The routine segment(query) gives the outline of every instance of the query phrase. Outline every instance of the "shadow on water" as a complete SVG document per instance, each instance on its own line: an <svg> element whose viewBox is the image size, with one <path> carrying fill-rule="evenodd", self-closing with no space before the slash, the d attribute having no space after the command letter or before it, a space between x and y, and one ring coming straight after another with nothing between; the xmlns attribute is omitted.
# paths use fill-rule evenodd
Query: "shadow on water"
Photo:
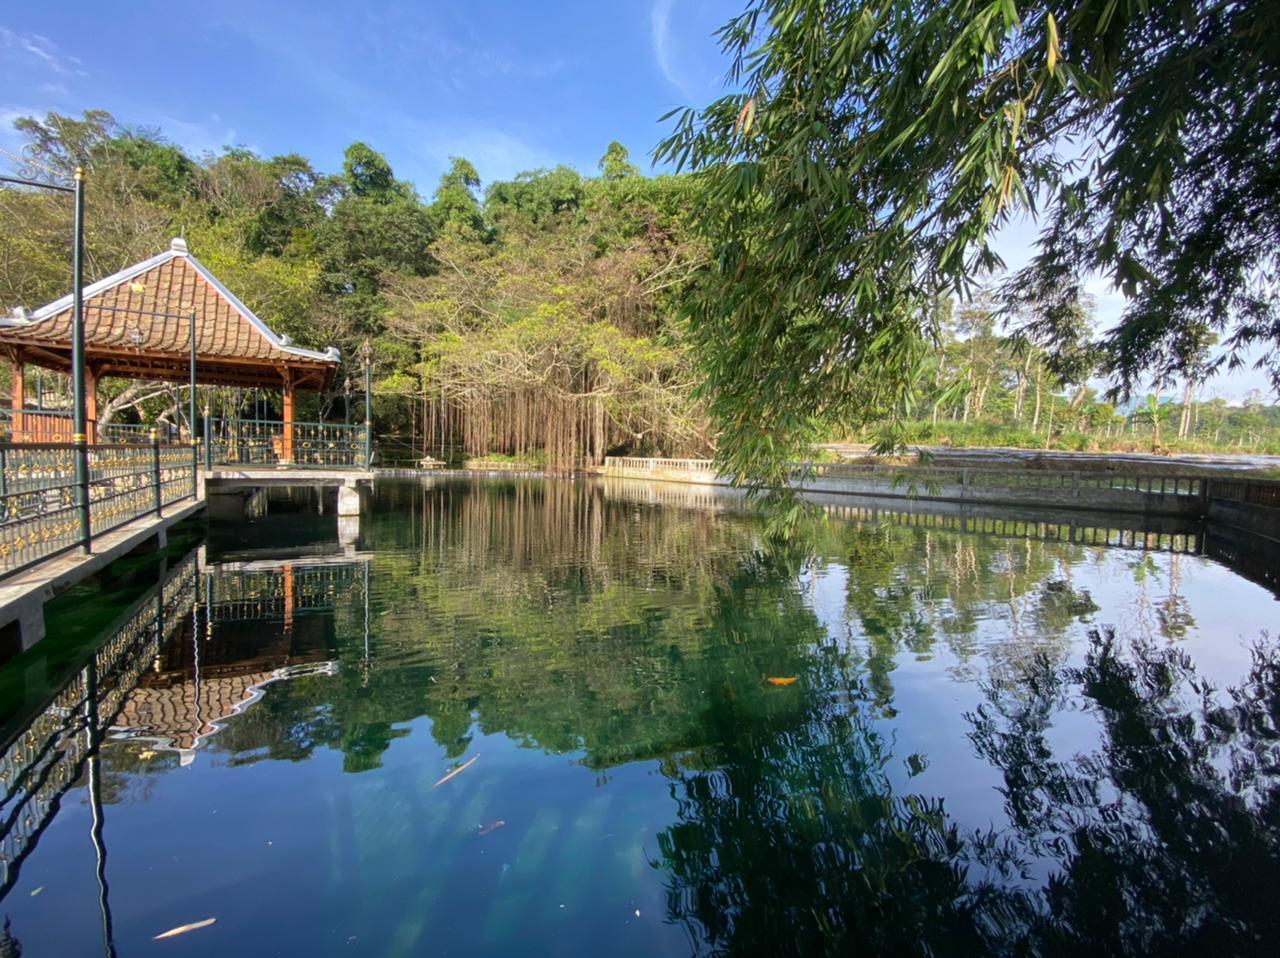
<svg viewBox="0 0 1280 958"><path fill-rule="evenodd" d="M1271 640L1254 645L1247 671L1215 690L1179 643L1196 621L1178 589L1176 566L1204 548L1199 530L1023 516L879 506L819 530L811 566L798 577L765 550L760 527L726 498L652 504L652 487L522 481L477 484L435 482L383 486L353 549L332 551L319 524L276 542L291 516L238 533L218 552L187 554L113 624L63 689L14 721L0 762L2 901L70 788L88 788L106 950L114 948L103 812L143 780L190 764L203 748L235 768L340 754L342 773L377 775L396 740L426 734L448 759L463 758L477 735L496 735L609 776L633 763L654 762L673 805L645 856L665 892L666 921L684 930L692 954L1040 954L1263 953L1280 932L1270 893L1280 878L1280 656ZM988 824L951 810L946 789L916 787L938 756L900 749L913 720L899 702L904 661L952 660L951 679L976 685L976 703L950 715L1000 783ZM1133 553L1133 577L1169 575L1168 592L1152 600L1150 634L1118 636L1093 624L1099 600L1072 578L1098 529ZM841 631L818 613L813 568L843 569ZM1098 734L1064 739L1054 731L1085 715ZM983 644L993 614L1006 620L1010 641ZM260 559L274 541L289 558Z"/></svg>

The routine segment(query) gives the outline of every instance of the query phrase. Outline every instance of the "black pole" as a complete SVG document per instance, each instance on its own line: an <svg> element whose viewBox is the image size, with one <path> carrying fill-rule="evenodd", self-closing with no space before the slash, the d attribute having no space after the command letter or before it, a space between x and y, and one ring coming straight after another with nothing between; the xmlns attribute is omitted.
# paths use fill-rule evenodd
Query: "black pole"
<svg viewBox="0 0 1280 958"><path fill-rule="evenodd" d="M98 680L96 660L91 658L86 667L86 696L85 713L88 756L87 760L90 804L92 813L91 836L95 851L96 865L95 871L99 890L99 904L105 956L113 958L116 954L106 872L107 853L105 845L103 807L99 766L99 752L101 739L100 718L98 712Z"/></svg>
<svg viewBox="0 0 1280 958"><path fill-rule="evenodd" d="M149 435L152 451L152 479L154 486L154 505L157 516L162 515L163 498L162 493L162 477L160 463L160 452L158 431L153 425Z"/></svg>
<svg viewBox="0 0 1280 958"><path fill-rule="evenodd" d="M370 343L366 340L363 349L364 371L365 407L364 437L365 469L371 468L372 454L371 385L372 351Z"/></svg>
<svg viewBox="0 0 1280 958"><path fill-rule="evenodd" d="M91 552L90 480L86 415L83 294L83 230L84 208L84 174L82 168L77 167L75 172L74 199L72 354L73 425L74 463L77 510L79 514L82 551L87 554Z"/></svg>
<svg viewBox="0 0 1280 958"><path fill-rule="evenodd" d="M196 314L193 310L190 316L189 396L189 430L192 452L192 498L198 498L198 482L199 446L197 438L196 365Z"/></svg>

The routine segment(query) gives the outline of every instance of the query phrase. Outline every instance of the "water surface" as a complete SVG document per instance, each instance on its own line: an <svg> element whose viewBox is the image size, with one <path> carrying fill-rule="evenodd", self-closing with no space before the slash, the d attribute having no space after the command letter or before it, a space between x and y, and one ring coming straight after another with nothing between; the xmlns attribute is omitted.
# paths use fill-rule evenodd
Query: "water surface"
<svg viewBox="0 0 1280 958"><path fill-rule="evenodd" d="M1039 526L1000 536L957 531L943 518L837 518L817 538L813 560L799 565L766 549L759 521L710 494L626 483L522 482L383 484L357 534L303 504L230 530L167 565L155 589L121 592L117 618L72 666L26 654L6 667L5 681L28 688L26 708L12 709L1 812L4 912L26 955L814 954L862 951L952 954L1201 951L1270 953L1278 923L1270 899L1280 875L1279 676L1273 594L1195 552L1195 535L1136 537L1150 549L1079 545ZM152 936L213 917L214 923L163 941Z"/></svg>

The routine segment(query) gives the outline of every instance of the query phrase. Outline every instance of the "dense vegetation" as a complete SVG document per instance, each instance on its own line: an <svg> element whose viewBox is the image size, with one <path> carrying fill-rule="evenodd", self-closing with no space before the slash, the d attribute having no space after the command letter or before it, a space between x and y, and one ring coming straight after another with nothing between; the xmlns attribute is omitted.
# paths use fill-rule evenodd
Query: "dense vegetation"
<svg viewBox="0 0 1280 958"><path fill-rule="evenodd" d="M1098 344L1087 296L1057 306L1054 338L1035 331L1044 309L1025 298L1011 319L1002 289L972 288L961 301L944 292L918 303L933 338L904 350L887 344L882 360L893 384L848 355L833 364L813 353L810 374L837 377L837 388L819 396L782 366L795 334L788 322L801 293L760 292L763 278L735 265L725 277L725 247L708 231L707 175L641 176L619 144L610 144L594 178L561 166L482 186L473 165L458 157L426 199L366 143L347 148L341 173L323 174L298 154L265 158L235 147L194 159L155 131L125 129L103 111L76 119L55 114L16 121L29 143L24 160L35 175L66 182L80 163L88 168L88 279L94 279L155 254L180 233L204 262L275 328L307 346L338 345L349 365L330 395L307 398L301 417L342 420L349 378L353 406L360 400L362 344L373 345L376 430L383 462L474 457L541 464L557 472L610 454L709 455L715 450L744 468L794 452L794 441L877 440L888 416L905 442L1088 449L1280 451L1280 410L1253 394L1242 407L1206 397L1207 366L1183 376L1180 396L1114 404L1096 386L1114 365L1110 351ZM66 292L69 213L64 197L5 188L0 191L0 308L40 305ZM107 383L101 420L182 420L186 407L181 386ZM738 296L760 296L772 318L728 352L711 314ZM279 396L204 389L205 405L275 418ZM57 402L57 377L44 377L45 394Z"/></svg>
<svg viewBox="0 0 1280 958"><path fill-rule="evenodd" d="M678 305L695 278L701 252L680 215L688 203L686 179L640 176L619 143L609 145L598 177L588 178L566 167L525 173L484 190L472 165L459 157L426 200L366 144L350 145L340 174L322 174L298 154L264 158L239 148L195 160L155 132L127 130L101 110L76 119L57 115L15 122L30 143L25 162L41 177L67 182L79 163L87 169L88 280L99 278L165 249L171 236L184 234L192 251L273 327L307 346L339 346L359 393L361 345L371 341L375 358L375 423L386 458L464 453L536 456L553 469L600 460L609 449L675 454L710 452L711 441L698 405L689 398L695 379L675 318ZM67 203L56 195L8 189L0 191L0 307L37 306L66 293L69 237ZM145 417L183 414L174 388L125 389L117 383L105 419L133 408ZM279 397L248 397L225 389L205 401L262 409ZM333 396L318 397L309 415L340 415L341 378Z"/></svg>
<svg viewBox="0 0 1280 958"><path fill-rule="evenodd" d="M918 399L899 424L903 441L926 444L1152 452L1191 451L1280 452L1280 406L1266 404L1260 391L1250 391L1239 405L1207 394L1204 385L1187 378L1176 396L1151 392L1120 405L1109 399L1096 385L1104 361L1098 351L1082 345L1069 366L1018 332L1001 332L997 304L991 297L981 293L963 307L937 309L938 344L924 359L912 384ZM844 438L871 441L877 439L876 423L846 432ZM1087 298L1083 302L1082 328L1089 328Z"/></svg>
<svg viewBox="0 0 1280 958"><path fill-rule="evenodd" d="M706 109L678 111L659 156L693 171L713 268L691 304L723 461L736 472L775 483L815 432L841 425L913 418L921 400L917 372L938 346L937 299L967 295L1002 265L991 239L1014 215L1033 212L1042 230L1032 262L1000 290L1004 313L1069 378L1082 342L1098 348L1104 368L1121 390L1177 377L1199 381L1215 362L1239 360L1247 346L1277 343L1280 134L1274 106L1280 93L1280 6L1267 2L1080 0L1065 5L1007 0L950 0L924 5L906 0L754 0L722 30L734 87ZM1080 327L1083 280L1090 271L1108 276L1127 294L1126 308L1117 326L1089 334ZM1280 382L1274 349L1263 361Z"/></svg>

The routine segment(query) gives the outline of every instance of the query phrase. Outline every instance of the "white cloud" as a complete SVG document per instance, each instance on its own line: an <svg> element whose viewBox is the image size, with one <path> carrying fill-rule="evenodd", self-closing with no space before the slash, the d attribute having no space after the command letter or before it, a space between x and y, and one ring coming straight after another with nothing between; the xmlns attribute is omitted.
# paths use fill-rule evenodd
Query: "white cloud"
<svg viewBox="0 0 1280 958"><path fill-rule="evenodd" d="M59 75L74 75L87 76L80 59L62 52L54 42L39 34L18 32L0 26L0 43L28 65L49 70Z"/></svg>
<svg viewBox="0 0 1280 958"><path fill-rule="evenodd" d="M696 99L677 71L670 30L670 21L674 0L655 0L651 15L651 32L654 55L660 70L667 81L690 100Z"/></svg>
<svg viewBox="0 0 1280 958"><path fill-rule="evenodd" d="M451 129L413 122L413 131L416 136L410 146L422 162L421 173L417 170L410 171L420 192L428 196L434 188L436 178L445 169L450 156L463 156L474 165L485 183L511 178L517 173L556 165L558 159L546 150L504 130L485 126L462 127Z"/></svg>

